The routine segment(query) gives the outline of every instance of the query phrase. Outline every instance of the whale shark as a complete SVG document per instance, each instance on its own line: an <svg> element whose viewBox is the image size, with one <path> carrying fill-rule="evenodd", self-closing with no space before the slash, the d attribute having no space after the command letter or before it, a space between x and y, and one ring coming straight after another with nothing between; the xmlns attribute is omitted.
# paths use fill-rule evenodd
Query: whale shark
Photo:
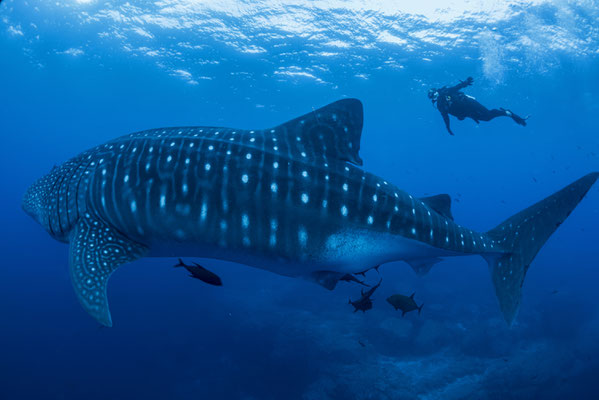
<svg viewBox="0 0 599 400"><path fill-rule="evenodd" d="M444 257L479 254L488 262L499 306L508 324L512 323L519 308L524 278L531 262L546 241L578 204L598 178L599 172L591 173L486 232L477 232L453 222L448 195L418 198L401 190L390 182L363 170L359 152L363 121L363 105L358 99L342 99L270 129L252 130L217 127L178 127L147 130L123 136L83 152L52 170L27 189L21 207L55 239L69 244L69 271L74 290L83 308L102 325L113 326L106 293L109 276L119 266L144 257L200 257L232 261L287 276L311 279L331 288L345 274L357 273L393 261L405 261L421 274Z"/></svg>

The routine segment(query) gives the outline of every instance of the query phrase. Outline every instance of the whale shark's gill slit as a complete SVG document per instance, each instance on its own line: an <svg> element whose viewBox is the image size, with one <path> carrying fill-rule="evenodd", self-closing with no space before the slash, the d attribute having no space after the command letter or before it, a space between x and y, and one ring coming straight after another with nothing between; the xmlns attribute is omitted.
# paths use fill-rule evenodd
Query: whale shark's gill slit
<svg viewBox="0 0 599 400"><path fill-rule="evenodd" d="M76 162L74 161L67 163L70 168L68 172L64 175L63 182L65 186L63 190L63 184L61 183L59 190L64 201L64 208L66 216L66 224L65 226L68 230L71 222L69 216L69 187L71 184L71 178L76 170L72 168Z"/></svg>
<svg viewBox="0 0 599 400"><path fill-rule="evenodd" d="M66 208L67 226L71 225L70 215L69 208L70 210L69 198L70 188L72 180L79 167L82 163L82 160L77 160L75 168L73 168L67 179L67 187L65 191L65 202Z"/></svg>
<svg viewBox="0 0 599 400"><path fill-rule="evenodd" d="M85 172L87 168L87 164L83 158L80 158L80 162L76 173L73 178L72 185L74 200L74 208L75 216L71 225L75 224L79 218L81 214L80 205L80 199L81 193L79 189L81 181L85 175Z"/></svg>
<svg viewBox="0 0 599 400"><path fill-rule="evenodd" d="M124 151L117 154L114 165L114 170L110 179L110 198L112 205L112 213L114 217L113 225L118 226L126 226L121 210L121 206L123 195L123 185L119 184L117 188L117 184L119 180L124 181L124 177L127 173L127 165L123 158L123 154L129 151L130 143ZM110 214L108 209L105 210L110 219ZM124 165L120 168L119 168L120 164ZM121 192L117 193L120 188ZM134 148L136 148L133 143Z"/></svg>
<svg viewBox="0 0 599 400"><path fill-rule="evenodd" d="M80 216L79 205L80 188L82 179L87 175L87 172L91 161L89 161L81 172L81 174L79 177L76 187L75 194L76 192L76 198L75 196L76 202L77 218L78 220Z"/></svg>
<svg viewBox="0 0 599 400"><path fill-rule="evenodd" d="M62 176L58 185L58 188L56 192L56 213L58 225L61 235L64 235L64 232L62 224L61 214L61 210L60 199L62 195L62 186L67 176L67 174L62 174Z"/></svg>

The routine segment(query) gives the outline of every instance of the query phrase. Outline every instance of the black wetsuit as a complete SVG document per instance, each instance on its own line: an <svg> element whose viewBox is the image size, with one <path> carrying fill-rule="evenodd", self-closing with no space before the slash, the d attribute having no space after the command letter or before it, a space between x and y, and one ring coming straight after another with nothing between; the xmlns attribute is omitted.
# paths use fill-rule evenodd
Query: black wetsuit
<svg viewBox="0 0 599 400"><path fill-rule="evenodd" d="M436 90L435 94L439 93L436 99L431 99L441 114L445 123L448 132L453 136L453 133L450 128L449 113L460 120L464 120L467 116L477 123L480 121L489 121L497 117L505 116L509 116L517 123L523 126L527 125L525 119L520 117L509 110L503 108L490 110L478 102L475 98L462 93L460 90L472 84L473 79L469 77L466 81L463 81L452 87L444 87Z"/></svg>

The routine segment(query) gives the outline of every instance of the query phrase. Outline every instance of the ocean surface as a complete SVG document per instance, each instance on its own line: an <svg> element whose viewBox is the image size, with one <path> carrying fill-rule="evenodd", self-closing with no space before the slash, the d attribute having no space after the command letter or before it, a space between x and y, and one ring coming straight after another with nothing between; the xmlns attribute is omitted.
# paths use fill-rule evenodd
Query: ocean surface
<svg viewBox="0 0 599 400"><path fill-rule="evenodd" d="M223 279L223 287L208 286L173 268L176 259L143 258L114 272L108 287L114 328L103 328L79 306L68 276L68 245L55 241L21 209L21 199L28 186L52 168L84 150L124 134L157 127L206 125L253 129L274 126L341 98L359 98L365 106L361 150L364 168L417 196L450 193L456 222L482 232L599 167L599 2L592 0L548 1L393 1L339 0L241 1L227 0L93 1L5 0L0 3L0 249L0 399L17 399L332 399L598 399L599 387L599 184L594 188L544 246L527 272L519 316L510 328L499 310L486 262L479 256L449 258L419 278L405 262L389 263L365 275L370 284L383 279L368 313L354 313L346 301L359 295L360 286L343 282L332 292L314 284L233 263L195 258ZM475 84L464 91L490 108L503 107L530 118L525 128L506 118L480 123L452 118L453 137L446 132L441 116L427 97L428 88L456 84L472 75ZM421 314L411 312L403 318L384 300L393 293L413 294L424 306Z"/></svg>

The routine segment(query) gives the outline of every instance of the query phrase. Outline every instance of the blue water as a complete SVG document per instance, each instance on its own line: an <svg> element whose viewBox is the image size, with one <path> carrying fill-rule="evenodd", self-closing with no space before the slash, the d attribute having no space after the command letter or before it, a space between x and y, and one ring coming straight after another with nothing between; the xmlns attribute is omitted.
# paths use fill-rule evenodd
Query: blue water
<svg viewBox="0 0 599 400"><path fill-rule="evenodd" d="M273 126L341 98L356 97L364 103L365 120L360 154L367 169L415 195L447 193L453 197L453 213L458 223L482 232L591 171L599 170L599 4L594 1L512 1L396 6L395 2L319 1L268 2L165 0L156 3L80 0L57 2L4 0L0 5L0 167L2 190L0 213L2 264L0 275L0 399L559 399L596 399L599 392L599 295L599 189L596 185L535 258L525 280L521 308L515 324L508 328L499 310L485 262L479 257L452 258L436 266L424 277L417 277L406 263L390 263L380 268L383 281L370 312L353 314L346 299L358 297L359 287L342 283L331 293L314 284L231 263L201 260L222 278L224 287L212 287L186 277L170 259L143 259L119 269L109 281L109 296L115 327L102 329L78 304L67 274L67 245L55 241L19 208L22 194L34 180L81 151L126 133L164 126L205 125L257 128ZM426 96L428 88L453 84L472 75L476 83L465 91L490 107L507 107L531 118L524 129L505 117L485 123L451 120L455 137L449 136ZM411 313L402 318L383 300L392 293L412 294L425 304L422 314ZM376 283L378 275L372 270L366 280Z"/></svg>

